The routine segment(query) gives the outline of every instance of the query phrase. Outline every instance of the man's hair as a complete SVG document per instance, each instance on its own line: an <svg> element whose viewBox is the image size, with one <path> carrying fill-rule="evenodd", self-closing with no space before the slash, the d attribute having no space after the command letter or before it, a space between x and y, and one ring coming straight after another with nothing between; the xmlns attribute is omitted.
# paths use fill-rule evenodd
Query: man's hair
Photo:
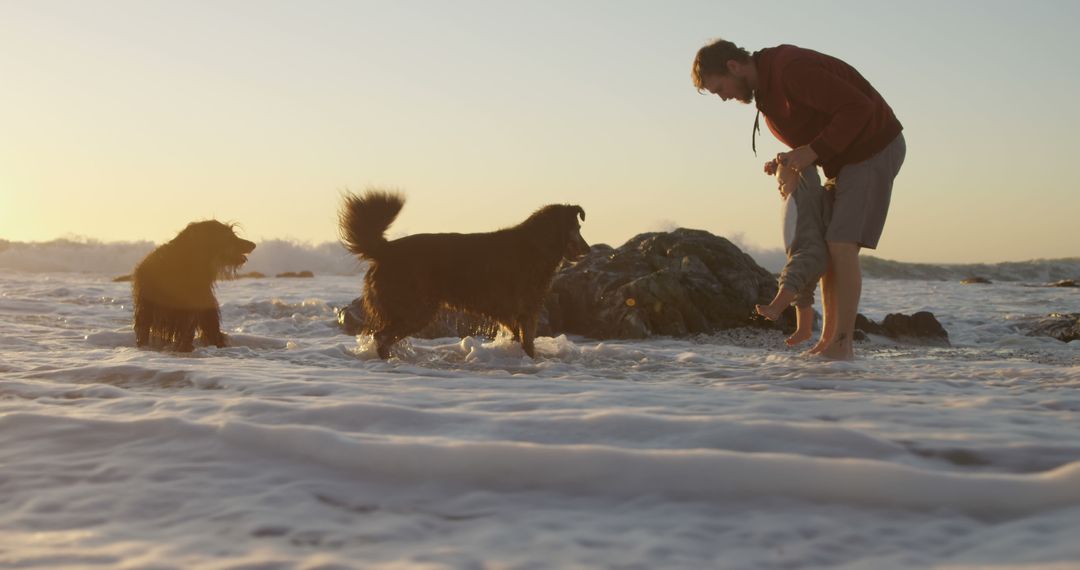
<svg viewBox="0 0 1080 570"><path fill-rule="evenodd" d="M704 77L711 75L728 75L727 63L730 59L742 63L750 61L750 53L729 41L718 39L700 49L697 53L692 66L691 76L694 85L700 92L703 88Z"/></svg>

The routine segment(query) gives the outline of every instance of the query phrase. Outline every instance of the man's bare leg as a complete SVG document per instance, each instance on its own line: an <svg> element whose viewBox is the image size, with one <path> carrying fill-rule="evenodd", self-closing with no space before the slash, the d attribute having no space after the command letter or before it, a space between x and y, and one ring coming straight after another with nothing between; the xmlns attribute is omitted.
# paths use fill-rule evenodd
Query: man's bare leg
<svg viewBox="0 0 1080 570"><path fill-rule="evenodd" d="M853 347L853 338L854 326L861 295L861 269L859 261L859 244L851 242L828 242L830 264L834 272L834 299L836 320L835 337L829 345L820 351L821 356L841 360L850 360L854 358Z"/></svg>
<svg viewBox="0 0 1080 570"><path fill-rule="evenodd" d="M785 287L781 287L769 305L755 305L756 312L760 315L771 321L777 320L783 311L794 301L797 296L797 292Z"/></svg>
<svg viewBox="0 0 1080 570"><path fill-rule="evenodd" d="M835 294L836 285L835 272L833 263L830 258L827 263L826 271L821 278L822 319L823 318L821 334L817 343L804 354L818 354L828 347L831 343L835 334L837 320Z"/></svg>

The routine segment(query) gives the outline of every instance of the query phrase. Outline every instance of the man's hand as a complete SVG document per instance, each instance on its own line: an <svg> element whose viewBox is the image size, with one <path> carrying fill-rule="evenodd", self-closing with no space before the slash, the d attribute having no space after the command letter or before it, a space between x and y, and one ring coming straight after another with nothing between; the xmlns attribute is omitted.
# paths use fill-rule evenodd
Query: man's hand
<svg viewBox="0 0 1080 570"><path fill-rule="evenodd" d="M815 161L818 157L815 151L808 145L804 145L785 153L778 153L776 160L780 164L794 169L800 171L809 166L813 165Z"/></svg>

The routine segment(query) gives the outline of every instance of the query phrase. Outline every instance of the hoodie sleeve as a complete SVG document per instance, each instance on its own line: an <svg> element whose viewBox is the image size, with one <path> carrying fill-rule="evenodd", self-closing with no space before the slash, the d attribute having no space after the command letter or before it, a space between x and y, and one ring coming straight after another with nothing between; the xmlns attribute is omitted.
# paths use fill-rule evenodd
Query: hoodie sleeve
<svg viewBox="0 0 1080 570"><path fill-rule="evenodd" d="M847 149L869 122L873 114L873 102L855 86L842 79L820 65L812 62L794 62L784 69L782 81L787 97L791 100L811 108L828 117L828 121L823 131L808 144L817 154L820 162L826 162Z"/></svg>

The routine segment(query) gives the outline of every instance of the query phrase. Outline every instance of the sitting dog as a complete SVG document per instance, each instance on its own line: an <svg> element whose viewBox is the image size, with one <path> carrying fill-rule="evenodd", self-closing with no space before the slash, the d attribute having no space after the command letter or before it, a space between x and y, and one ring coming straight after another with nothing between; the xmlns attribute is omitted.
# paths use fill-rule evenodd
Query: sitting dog
<svg viewBox="0 0 1080 570"><path fill-rule="evenodd" d="M221 332L219 308L214 292L214 284L217 279L230 277L247 259L246 255L255 249L255 243L236 237L232 226L213 220L191 223L172 240L151 252L136 267L132 281L136 343L140 347L151 344L175 343L176 351L192 352L195 332L198 327L203 343L223 347L226 343L225 335Z"/></svg>
<svg viewBox="0 0 1080 570"><path fill-rule="evenodd" d="M590 247L581 236L578 218L585 219L585 211L577 205L548 205L538 210L523 222L513 227L493 232L463 234L455 233L417 234L389 241L383 235L405 204L400 194L370 191L361 196L346 193L339 217L339 227L343 244L349 251L371 262L365 278L363 301L368 332L374 334L379 358L388 358L391 345L422 328L444 307L486 316L508 328L528 356L534 357L534 341L539 310L559 264L565 259L576 260L588 253Z"/></svg>

